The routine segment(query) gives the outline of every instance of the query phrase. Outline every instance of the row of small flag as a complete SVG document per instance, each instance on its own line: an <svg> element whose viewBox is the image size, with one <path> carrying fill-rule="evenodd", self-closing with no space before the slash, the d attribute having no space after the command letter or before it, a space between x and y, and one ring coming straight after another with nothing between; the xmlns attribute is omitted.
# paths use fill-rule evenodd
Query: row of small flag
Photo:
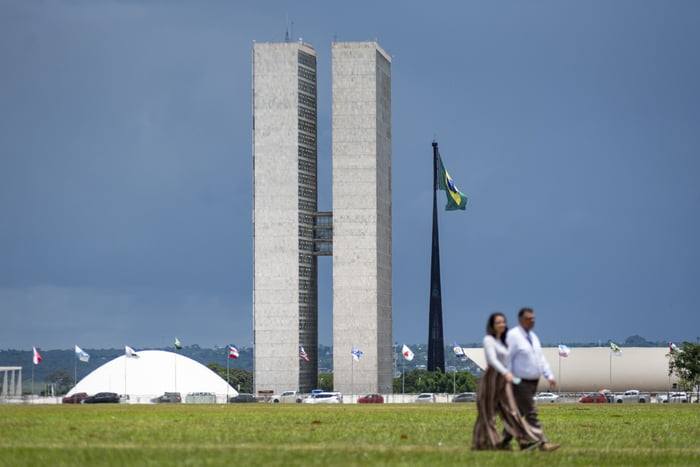
<svg viewBox="0 0 700 467"><path fill-rule="evenodd" d="M75 353L77 358L83 362L88 362L90 357L88 353L81 349L79 346L75 345ZM413 351L404 343L402 349L402 354L407 361L412 361L415 355ZM453 349L455 356L467 360L468 358L464 350L461 346L454 344ZM611 341L610 344L610 351L612 356L622 356L622 350L618 345ZM571 351L568 346L561 344L558 347L558 354L562 357L568 357ZM359 361L364 352L352 345L351 354L355 362ZM228 354L229 358L239 358L239 351L234 345L228 345ZM42 361L42 357L37 349L33 346L33 362L36 366ZM139 358L138 354L129 346L125 346L125 356L132 358ZM299 345L299 358L305 361L310 362L308 355L303 346ZM673 342L669 342L670 353L673 354L678 348ZM175 338L175 349L182 349L182 345L178 338Z"/></svg>
<svg viewBox="0 0 700 467"><path fill-rule="evenodd" d="M88 362L91 356L77 345L75 345L74 350L77 358L83 362ZM237 348L232 345L228 345L228 354L229 358L239 358L239 353ZM129 346L125 346L125 356L131 358L139 358L139 354ZM39 351L33 346L33 364L38 365L43 359ZM178 338L175 338L175 348L179 350L182 346Z"/></svg>
<svg viewBox="0 0 700 467"><path fill-rule="evenodd" d="M75 345L75 350L76 356L80 361L84 362L88 362L90 357L88 353L81 349L79 346ZM33 347L33 364L38 365L43 359L40 354L40 352L35 348L37 347Z"/></svg>
<svg viewBox="0 0 700 467"><path fill-rule="evenodd" d="M233 345L229 345L227 346L228 352L228 357L236 359L239 358L239 352L237 348ZM175 340L174 345L177 350L178 350L182 349L182 345L178 338L176 336Z"/></svg>
<svg viewBox="0 0 700 467"><path fill-rule="evenodd" d="M354 361L359 361L363 353L360 349L355 346L352 346L351 353ZM307 362L310 362L308 355L303 346L299 345L299 358Z"/></svg>

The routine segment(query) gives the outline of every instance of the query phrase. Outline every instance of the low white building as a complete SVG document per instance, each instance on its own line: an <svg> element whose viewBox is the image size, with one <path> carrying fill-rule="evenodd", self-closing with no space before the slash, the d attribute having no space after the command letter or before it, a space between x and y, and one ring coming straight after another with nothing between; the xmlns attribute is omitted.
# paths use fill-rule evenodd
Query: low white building
<svg viewBox="0 0 700 467"><path fill-rule="evenodd" d="M553 348L543 348L543 352L558 383L558 390L565 392L586 392L607 389L613 392L622 392L628 389L635 389L648 392L666 392L679 380L675 375L669 378L669 347L623 347L621 356L611 356L609 347L592 347L572 348L568 357L559 357L558 348ZM465 348L466 355L483 369L487 366L482 348ZM547 382L541 378L538 390L543 391L549 390Z"/></svg>
<svg viewBox="0 0 700 467"><path fill-rule="evenodd" d="M122 395L128 395L130 403L147 403L166 392L180 392L184 403L188 394L212 393L216 395L216 402L224 403L230 397L239 393L223 379L207 367L189 358L176 353L157 350L137 351L138 357L129 357L123 355L108 362L93 371L82 379L66 395L83 392L92 395L99 392L112 392Z"/></svg>

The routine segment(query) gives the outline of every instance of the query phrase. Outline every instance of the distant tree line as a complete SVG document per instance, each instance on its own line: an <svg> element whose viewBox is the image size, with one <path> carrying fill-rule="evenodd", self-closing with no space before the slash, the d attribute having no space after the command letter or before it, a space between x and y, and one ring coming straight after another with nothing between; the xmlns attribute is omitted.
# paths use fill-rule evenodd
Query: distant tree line
<svg viewBox="0 0 700 467"><path fill-rule="evenodd" d="M472 392L469 374L477 381L480 370L471 359L455 357L451 346L445 346L446 369L456 371L456 383L452 372L430 375L425 369L427 362L427 345L421 344L409 345L416 357L410 362L403 359L397 343L394 353L394 367L396 374L403 376L394 379L394 392L404 391L408 393L425 392L452 392L457 385L457 392ZM90 355L89 362L77 361L73 350L50 350L40 349L43 361L33 367L35 386L43 389L47 383L53 385L57 394L66 393L75 383L76 372L78 381L100 366L124 354L124 348L113 349L85 349ZM173 347L148 350L162 350L176 352L207 366L225 379L226 370L229 366L229 381L234 388L241 387L241 392L253 392L253 348L239 346L239 359L229 359L227 347L201 348L197 343L177 350ZM23 366L23 385L25 392L32 392L29 386L32 370L32 351L0 350L0 366ZM320 373L318 383L319 389L331 390L333 385L333 347L319 344L318 353ZM693 369L693 359L676 358L673 371L684 381L700 383L696 378L700 371ZM618 343L622 347L668 347L669 341L649 341L638 335L633 335ZM589 347L608 346L608 340L595 343L565 343L572 347ZM682 346L688 350L678 355L692 355L698 345L685 341ZM481 347L476 343L460 343L464 347ZM690 373L683 373L683 368L690 368ZM549 347L557 344L544 344ZM434 391L428 388L441 388Z"/></svg>

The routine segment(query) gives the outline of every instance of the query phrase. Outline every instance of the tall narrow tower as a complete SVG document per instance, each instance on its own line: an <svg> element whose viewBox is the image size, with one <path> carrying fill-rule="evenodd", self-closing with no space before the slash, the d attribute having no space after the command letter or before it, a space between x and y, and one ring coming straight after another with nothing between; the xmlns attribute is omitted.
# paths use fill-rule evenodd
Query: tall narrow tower
<svg viewBox="0 0 700 467"><path fill-rule="evenodd" d="M317 173L316 54L309 45L288 42L280 44L255 44L253 55L254 252L254 390L278 392L295 389L306 393L317 386L318 358L318 322L317 255L333 255L333 306L334 388L345 393L375 392L390 393L392 389L392 332L391 123L391 59L375 42L335 43L332 50L333 213L317 213ZM352 361L351 350L354 345L364 353L359 362ZM299 359L299 346L303 346L310 361Z"/></svg>
<svg viewBox="0 0 700 467"><path fill-rule="evenodd" d="M307 44L286 42L271 44L255 44L253 51L253 166L254 176L253 213L254 255L253 303L255 391L281 391L294 389L307 393L317 386L318 360L317 259L313 252L314 216L317 210L317 129L316 52ZM299 359L299 346L303 346L309 358L309 362Z"/></svg>
<svg viewBox="0 0 700 467"><path fill-rule="evenodd" d="M333 253L333 353L334 389L347 394L373 392L388 393L392 391L392 269L391 180L391 59L375 42L333 43L332 50ZM354 345L364 353L358 361L354 361L350 351Z"/></svg>

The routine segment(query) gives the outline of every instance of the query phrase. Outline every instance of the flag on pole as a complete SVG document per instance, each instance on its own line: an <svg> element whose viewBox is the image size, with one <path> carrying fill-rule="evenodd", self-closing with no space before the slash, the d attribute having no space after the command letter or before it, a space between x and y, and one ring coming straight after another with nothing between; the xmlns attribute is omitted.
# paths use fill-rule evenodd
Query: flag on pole
<svg viewBox="0 0 700 467"><path fill-rule="evenodd" d="M559 356L564 357L568 357L571 350L568 346L561 344L558 347L558 352Z"/></svg>
<svg viewBox="0 0 700 467"><path fill-rule="evenodd" d="M618 357L622 357L622 351L620 347L618 345L611 341L610 344L610 349L611 355Z"/></svg>
<svg viewBox="0 0 700 467"><path fill-rule="evenodd" d="M236 347L232 345L230 345L228 346L229 350L229 358L239 358L239 353Z"/></svg>
<svg viewBox="0 0 700 467"><path fill-rule="evenodd" d="M175 339L174 345L175 349L179 350L183 348L182 347L181 343L177 337Z"/></svg>
<svg viewBox="0 0 700 467"><path fill-rule="evenodd" d="M438 171L439 169L438 177L439 189L446 191L447 200L447 204L445 208L447 211L454 210L466 210L467 196L460 192L449 174L446 170L439 155L438 156Z"/></svg>
<svg viewBox="0 0 700 467"><path fill-rule="evenodd" d="M404 344L402 348L402 353L405 359L409 361L412 361L414 357L414 354L408 346Z"/></svg>
<svg viewBox="0 0 700 467"><path fill-rule="evenodd" d="M457 358L458 357L463 357L466 355L463 348L457 344L455 343L453 346L453 350Z"/></svg>
<svg viewBox="0 0 700 467"><path fill-rule="evenodd" d="M351 350L352 356L355 361L359 361L361 356L362 356L363 352L353 345Z"/></svg>
<svg viewBox="0 0 700 467"><path fill-rule="evenodd" d="M33 363L34 365L38 365L42 360L42 358L40 354L36 348L34 346L33 349Z"/></svg>
<svg viewBox="0 0 700 467"><path fill-rule="evenodd" d="M672 342L669 342L670 354L674 354L676 350L678 350L677 346Z"/></svg>
<svg viewBox="0 0 700 467"><path fill-rule="evenodd" d="M299 358L307 362L310 362L310 360L307 354L304 349L304 347L300 345L299 348Z"/></svg>
<svg viewBox="0 0 700 467"><path fill-rule="evenodd" d="M79 346L75 345L75 352L78 359L83 362L88 362L90 357L88 353L81 349Z"/></svg>
<svg viewBox="0 0 700 467"><path fill-rule="evenodd" d="M139 358L139 356L131 347L127 346L125 346L125 353L126 357L131 358Z"/></svg>

